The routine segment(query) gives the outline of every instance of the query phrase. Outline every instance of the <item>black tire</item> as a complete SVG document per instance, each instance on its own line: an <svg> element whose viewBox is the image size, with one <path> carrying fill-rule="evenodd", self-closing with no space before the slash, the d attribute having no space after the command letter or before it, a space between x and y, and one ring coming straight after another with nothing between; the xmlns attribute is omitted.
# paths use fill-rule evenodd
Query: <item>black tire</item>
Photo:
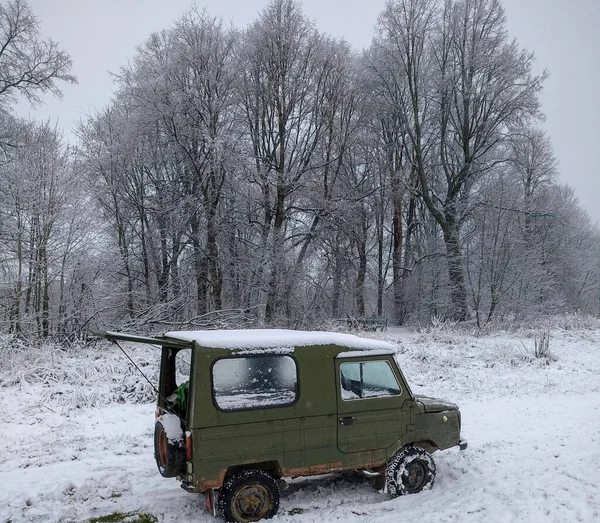
<svg viewBox="0 0 600 523"><path fill-rule="evenodd" d="M277 480L267 472L260 470L247 470L231 476L225 481L220 491L217 505L219 513L227 522L245 523L258 521L262 519L270 519L278 512L280 497L279 486Z"/></svg>
<svg viewBox="0 0 600 523"><path fill-rule="evenodd" d="M425 489L431 489L435 481L436 467L435 463L430 454L420 447L411 446L400 450L389 460L386 472L386 486L387 490L393 498L401 495L417 493Z"/></svg>
<svg viewBox="0 0 600 523"><path fill-rule="evenodd" d="M160 474L164 477L176 477L185 473L185 465L186 457L183 433L184 432L173 434L173 428L170 435L164 426L173 426L176 421L172 420L166 421L164 417L169 416L179 419L174 414L165 414L157 419L155 425L154 440L155 458Z"/></svg>

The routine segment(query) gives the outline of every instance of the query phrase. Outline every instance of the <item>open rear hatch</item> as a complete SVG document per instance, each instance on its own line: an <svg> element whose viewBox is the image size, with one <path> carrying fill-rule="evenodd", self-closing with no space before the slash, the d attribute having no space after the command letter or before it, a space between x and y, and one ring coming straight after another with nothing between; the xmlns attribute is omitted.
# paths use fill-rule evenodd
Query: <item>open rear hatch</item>
<svg viewBox="0 0 600 523"><path fill-rule="evenodd" d="M166 337L151 337L109 332L92 332L93 335L107 339L117 344L122 351L155 390L158 396L157 400L154 442L156 462L161 475L165 477L185 477L187 457L191 460L191 432L186 432L187 424L187 410L189 399L189 385L191 366L191 359L189 355L193 346L193 342ZM155 387L133 360L117 342L121 341L154 345L161 348L161 356L160 373L158 387Z"/></svg>
<svg viewBox="0 0 600 523"><path fill-rule="evenodd" d="M180 340L163 336L159 337L152 337L133 335L123 333L107 331L96 332L90 331L92 335L110 340L111 341L125 341L146 344L156 345L173 348L191 348L193 343L189 341Z"/></svg>

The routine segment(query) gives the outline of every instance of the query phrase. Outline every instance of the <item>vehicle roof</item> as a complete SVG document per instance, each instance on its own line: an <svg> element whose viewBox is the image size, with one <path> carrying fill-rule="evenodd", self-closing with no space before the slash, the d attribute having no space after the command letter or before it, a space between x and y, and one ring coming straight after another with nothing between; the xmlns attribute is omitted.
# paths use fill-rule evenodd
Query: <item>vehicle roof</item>
<svg viewBox="0 0 600 523"><path fill-rule="evenodd" d="M285 352L296 347L333 345L348 349L360 351L374 351L387 354L396 352L395 347L390 343L384 341L366 338L348 334L320 331L300 331L280 329L241 329L237 330L170 331L164 334L165 337L188 342L192 341L203 347L210 348L221 348L238 351L251 350L280 349Z"/></svg>

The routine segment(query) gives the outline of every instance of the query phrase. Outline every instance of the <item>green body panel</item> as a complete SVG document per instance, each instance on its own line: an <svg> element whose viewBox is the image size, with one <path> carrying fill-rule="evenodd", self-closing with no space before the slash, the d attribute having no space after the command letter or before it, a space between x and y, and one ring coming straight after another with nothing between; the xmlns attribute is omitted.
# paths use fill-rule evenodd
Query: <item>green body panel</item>
<svg viewBox="0 0 600 523"><path fill-rule="evenodd" d="M289 406L224 412L218 409L213 401L211 377L213 364L222 357L232 357L231 350L196 348L194 357L195 381L193 411L189 411L188 426L192 428L193 448L193 466L196 481L202 490L202 483L213 483L229 467L262 462L277 462L282 470L292 471L312 463L328 465L328 470L343 470L343 464L337 459L337 424L336 391L332 384L334 377L334 358L341 348L324 346L320 347L298 347L290 356L296 361L298 372L298 396L296 402ZM319 353L317 370L315 363L315 350Z"/></svg>
<svg viewBox="0 0 600 523"><path fill-rule="evenodd" d="M460 438L460 414L458 410L446 410L441 412L431 413L420 413L415 416L415 427L410 438L414 441L430 441L436 449L443 450L458 445Z"/></svg>
<svg viewBox="0 0 600 523"><path fill-rule="evenodd" d="M391 356L368 357L345 359L336 359L336 398L339 417L343 419L349 420L350 424L338 424L338 450L342 453L360 453L367 451L394 449L399 446L398 442L402 441L408 431L408 427L411 423L411 410L405 403L412 398L402 376L396 371L397 367ZM340 393L340 367L341 363L379 361L384 360L388 362L400 387L401 394L395 396L371 398L352 400L344 400Z"/></svg>
<svg viewBox="0 0 600 523"><path fill-rule="evenodd" d="M332 451L336 444L336 419L335 415L304 418L297 418L232 425L193 430L194 452L194 471L206 481L217 478L227 467L266 462L277 462L280 468L290 471L304 466L308 463L329 464L331 470L341 470L342 464L331 462Z"/></svg>

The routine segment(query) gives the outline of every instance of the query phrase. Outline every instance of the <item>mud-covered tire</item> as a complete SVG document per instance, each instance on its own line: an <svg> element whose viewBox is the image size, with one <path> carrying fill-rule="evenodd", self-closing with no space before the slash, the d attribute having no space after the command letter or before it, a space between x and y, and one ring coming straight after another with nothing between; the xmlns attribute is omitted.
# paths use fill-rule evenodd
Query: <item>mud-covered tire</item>
<svg viewBox="0 0 600 523"><path fill-rule="evenodd" d="M425 489L432 489L435 480L436 468L435 462L430 454L420 447L411 446L400 450L389 460L386 472L386 489L392 497L408 494L417 493Z"/></svg>
<svg viewBox="0 0 600 523"><path fill-rule="evenodd" d="M217 504L219 515L228 522L244 523L258 521L262 519L270 519L278 512L280 497L279 486L277 480L267 472L260 470L246 470L233 475L226 479L220 491Z"/></svg>
<svg viewBox="0 0 600 523"><path fill-rule="evenodd" d="M165 414L158 418L155 424L154 441L155 458L159 472L164 477L175 477L185 473L185 466L186 456L183 431L178 417L172 414Z"/></svg>

